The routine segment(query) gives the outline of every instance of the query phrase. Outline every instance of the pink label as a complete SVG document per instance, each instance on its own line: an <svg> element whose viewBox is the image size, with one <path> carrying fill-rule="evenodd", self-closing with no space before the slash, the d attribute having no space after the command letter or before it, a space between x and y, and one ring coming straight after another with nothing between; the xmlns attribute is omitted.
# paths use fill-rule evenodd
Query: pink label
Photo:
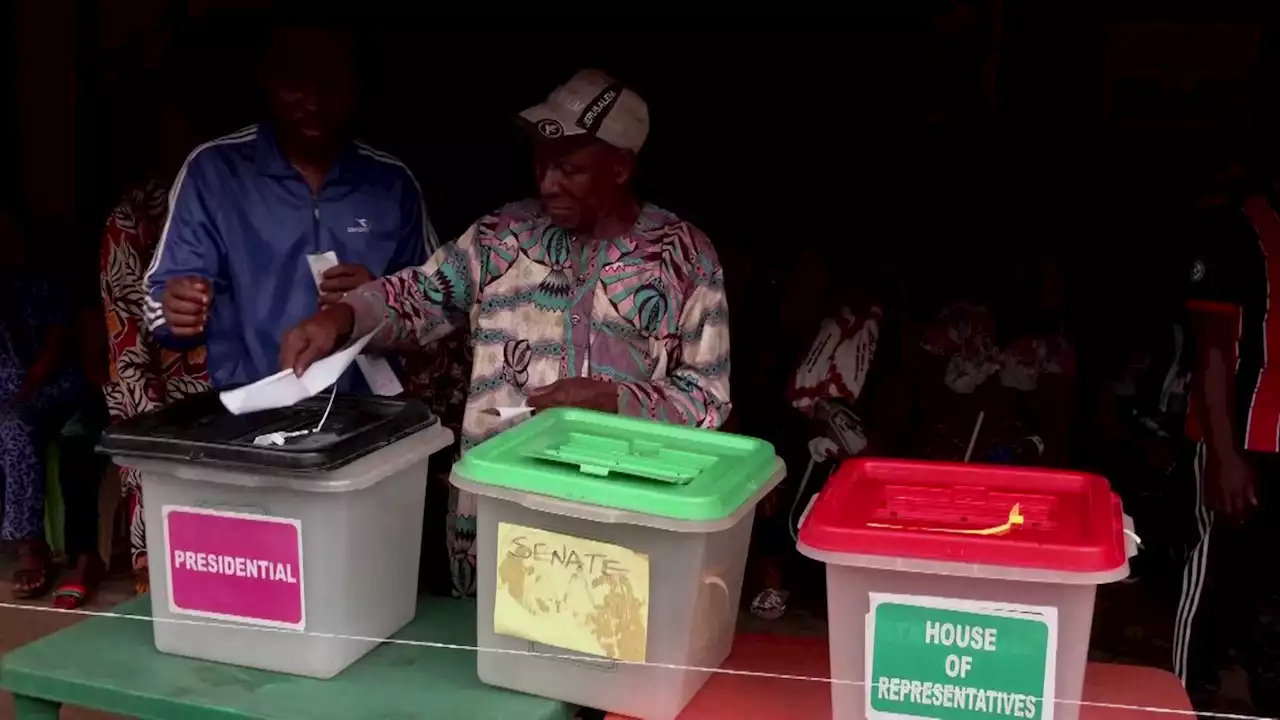
<svg viewBox="0 0 1280 720"><path fill-rule="evenodd" d="M188 507L164 506L163 511L170 612L300 630L306 626L302 570L301 526L298 520Z"/></svg>

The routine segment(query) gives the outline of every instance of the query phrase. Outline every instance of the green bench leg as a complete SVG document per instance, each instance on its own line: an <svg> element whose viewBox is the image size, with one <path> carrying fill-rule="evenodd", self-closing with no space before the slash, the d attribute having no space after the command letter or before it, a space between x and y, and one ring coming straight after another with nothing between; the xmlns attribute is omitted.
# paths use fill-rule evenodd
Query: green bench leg
<svg viewBox="0 0 1280 720"><path fill-rule="evenodd" d="M56 702L27 696L15 695L13 699L14 703L16 720L59 720L61 704Z"/></svg>

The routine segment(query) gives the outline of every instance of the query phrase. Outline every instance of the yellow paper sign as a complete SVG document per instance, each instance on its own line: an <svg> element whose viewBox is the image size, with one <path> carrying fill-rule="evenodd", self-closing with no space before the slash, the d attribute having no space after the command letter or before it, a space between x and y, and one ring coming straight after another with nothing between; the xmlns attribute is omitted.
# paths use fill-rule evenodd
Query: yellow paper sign
<svg viewBox="0 0 1280 720"><path fill-rule="evenodd" d="M497 582L494 611L494 632L569 650L626 661L645 662L650 585L648 556L616 545L500 522L497 534Z"/></svg>

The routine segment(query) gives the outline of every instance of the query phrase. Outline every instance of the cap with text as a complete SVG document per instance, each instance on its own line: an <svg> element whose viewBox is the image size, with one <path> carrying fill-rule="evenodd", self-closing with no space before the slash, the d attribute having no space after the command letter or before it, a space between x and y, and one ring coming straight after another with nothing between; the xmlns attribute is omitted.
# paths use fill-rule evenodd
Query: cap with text
<svg viewBox="0 0 1280 720"><path fill-rule="evenodd" d="M639 95L604 73L596 70L578 71L567 83L555 89L544 102L520 113L520 117L529 123L534 133L550 139L578 136L593 136L614 147L638 152L646 140L649 129L649 115L647 105Z"/></svg>

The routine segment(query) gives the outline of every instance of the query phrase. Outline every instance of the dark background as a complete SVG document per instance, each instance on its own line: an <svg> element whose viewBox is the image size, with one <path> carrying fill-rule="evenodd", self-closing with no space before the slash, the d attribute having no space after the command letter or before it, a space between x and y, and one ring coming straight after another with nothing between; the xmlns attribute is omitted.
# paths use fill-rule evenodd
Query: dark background
<svg viewBox="0 0 1280 720"><path fill-rule="evenodd" d="M1056 255L1067 270L1067 308L1081 363L1073 467L1098 458L1089 406L1134 341L1176 314L1187 275L1190 221L1199 208L1231 199L1275 177L1279 86L1273 12L1260 3L1099 0L907 0L822 6L786 5L604 6L573 16L560 7L450 6L359 1L310 4L341 15L364 40L362 136L414 169L441 237L452 237L481 214L532 191L527 144L510 118L581 67L605 68L643 93L654 119L639 178L646 196L705 229L724 262L732 314L734 403L740 430L775 441L797 478L805 463L806 426L786 405L782 386L820 317L820 301L799 304L795 293L821 285L797 269L802 250L846 286L875 282L885 259L909 276L921 312L958 282L1007 285L1012 261L1035 253ZM266 0L18 0L0 6L0 92L14 112L0 112L0 198L29 217L44 262L63 270L88 305L97 299L98 234L128 184L147 180L156 159L161 105L175 102L209 139L260 120L253 72ZM1133 628L1159 626L1160 615L1141 602L1122 612L1098 612L1097 636L1122 641L1146 662L1161 662L1168 653Z"/></svg>
<svg viewBox="0 0 1280 720"><path fill-rule="evenodd" d="M361 135L414 168L441 237L452 237L480 214L532 190L527 145L510 118L581 67L601 67L633 85L650 103L654 129L641 161L645 195L704 228L723 257L734 310L735 378L764 354L781 367L791 361L769 348L776 326L817 320L791 316L780 286L801 247L817 251L837 278L862 282L878 257L897 261L928 293L976 276L998 284L1013 257L1052 252L1068 267L1069 306L1087 373L1106 374L1107 357L1140 324L1173 312L1185 271L1186 219L1213 192L1227 197L1270 172L1275 121L1268 15L1243 3L1064 3L1021 0L899 2L886 9L690 12L633 7L569 17L520 11L398 10L376 2L311 4L351 25L363 42ZM98 229L128 183L143 180L154 161L160 103L177 103L210 138L258 120L254 71L264 0L45 0L5 5L15 36L0 91L15 98L16 119L0 114L2 189L21 202L43 234L46 259L80 277L87 297L95 295ZM1245 163L1237 179L1226 174L1233 162Z"/></svg>

